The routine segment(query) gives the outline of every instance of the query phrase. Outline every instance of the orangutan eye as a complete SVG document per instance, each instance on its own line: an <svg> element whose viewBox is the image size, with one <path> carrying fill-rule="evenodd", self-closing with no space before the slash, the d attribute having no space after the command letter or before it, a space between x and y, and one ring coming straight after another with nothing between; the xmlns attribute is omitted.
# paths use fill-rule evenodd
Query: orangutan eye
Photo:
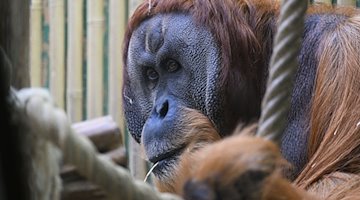
<svg viewBox="0 0 360 200"><path fill-rule="evenodd" d="M152 68L148 68L146 72L146 77L147 75L148 80L153 81L157 81L159 77L159 74Z"/></svg>
<svg viewBox="0 0 360 200"><path fill-rule="evenodd" d="M180 67L179 63L174 60L170 59L166 62L166 68L167 72L171 72L170 73L177 71Z"/></svg>

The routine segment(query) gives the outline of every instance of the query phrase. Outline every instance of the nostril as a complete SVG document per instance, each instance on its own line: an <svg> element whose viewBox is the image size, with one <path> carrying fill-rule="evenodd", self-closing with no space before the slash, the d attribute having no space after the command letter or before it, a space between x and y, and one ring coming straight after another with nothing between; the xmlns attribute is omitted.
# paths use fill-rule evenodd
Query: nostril
<svg viewBox="0 0 360 200"><path fill-rule="evenodd" d="M159 113L160 117L163 118L167 115L169 107L169 102L167 100L162 104L161 108L158 113Z"/></svg>

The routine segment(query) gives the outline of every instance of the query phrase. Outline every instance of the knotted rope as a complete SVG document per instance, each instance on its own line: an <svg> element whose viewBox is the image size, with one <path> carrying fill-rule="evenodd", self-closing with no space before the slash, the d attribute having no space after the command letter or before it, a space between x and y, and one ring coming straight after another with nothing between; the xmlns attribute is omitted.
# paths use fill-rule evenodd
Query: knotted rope
<svg viewBox="0 0 360 200"><path fill-rule="evenodd" d="M283 0L280 15L278 30L275 37L273 54L271 58L267 88L262 104L262 110L257 135L271 140L279 144L286 124L287 116L290 106L290 99L292 91L292 87L295 73L298 65L297 60L301 42L301 37L303 33L305 11L307 10L307 0Z"/></svg>
<svg viewBox="0 0 360 200"><path fill-rule="evenodd" d="M166 200L177 200L181 198L173 195L160 193L156 191L149 185L139 180L134 180L125 168L114 165L111 161L98 156L95 148L88 139L75 133L71 127L64 111L55 107L48 92L41 89L24 89L15 94L19 100L19 107L24 110L26 116L30 122L31 129L42 138L50 141L62 150L65 163L70 163L77 167L79 173L94 183L100 186L107 192L109 199L140 200L146 199L151 200L161 199Z"/></svg>

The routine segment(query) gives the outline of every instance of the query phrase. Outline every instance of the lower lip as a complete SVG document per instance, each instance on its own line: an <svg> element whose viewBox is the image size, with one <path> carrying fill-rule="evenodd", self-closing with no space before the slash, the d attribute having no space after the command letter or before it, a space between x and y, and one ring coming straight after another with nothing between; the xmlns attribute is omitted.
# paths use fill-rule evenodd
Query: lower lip
<svg viewBox="0 0 360 200"><path fill-rule="evenodd" d="M180 148L176 151L177 152L171 155L171 156L159 161L158 162L157 166L153 169L152 173L159 179L162 179L167 178L171 175L169 173L175 170L176 165L179 160L180 155L182 154L185 148Z"/></svg>
<svg viewBox="0 0 360 200"><path fill-rule="evenodd" d="M173 156L168 158L167 158L158 162L158 165L154 168L153 172L155 176L160 177L164 175L166 176L166 172L172 171L172 167L173 169L178 159L178 156Z"/></svg>

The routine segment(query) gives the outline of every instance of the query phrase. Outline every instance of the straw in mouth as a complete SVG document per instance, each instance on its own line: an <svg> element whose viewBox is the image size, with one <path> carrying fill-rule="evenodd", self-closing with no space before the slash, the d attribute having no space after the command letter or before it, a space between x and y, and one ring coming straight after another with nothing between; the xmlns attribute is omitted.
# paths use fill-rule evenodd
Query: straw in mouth
<svg viewBox="0 0 360 200"><path fill-rule="evenodd" d="M160 162L156 162L151 168L146 175L146 176L144 180L145 183L152 172L158 164Z"/></svg>

